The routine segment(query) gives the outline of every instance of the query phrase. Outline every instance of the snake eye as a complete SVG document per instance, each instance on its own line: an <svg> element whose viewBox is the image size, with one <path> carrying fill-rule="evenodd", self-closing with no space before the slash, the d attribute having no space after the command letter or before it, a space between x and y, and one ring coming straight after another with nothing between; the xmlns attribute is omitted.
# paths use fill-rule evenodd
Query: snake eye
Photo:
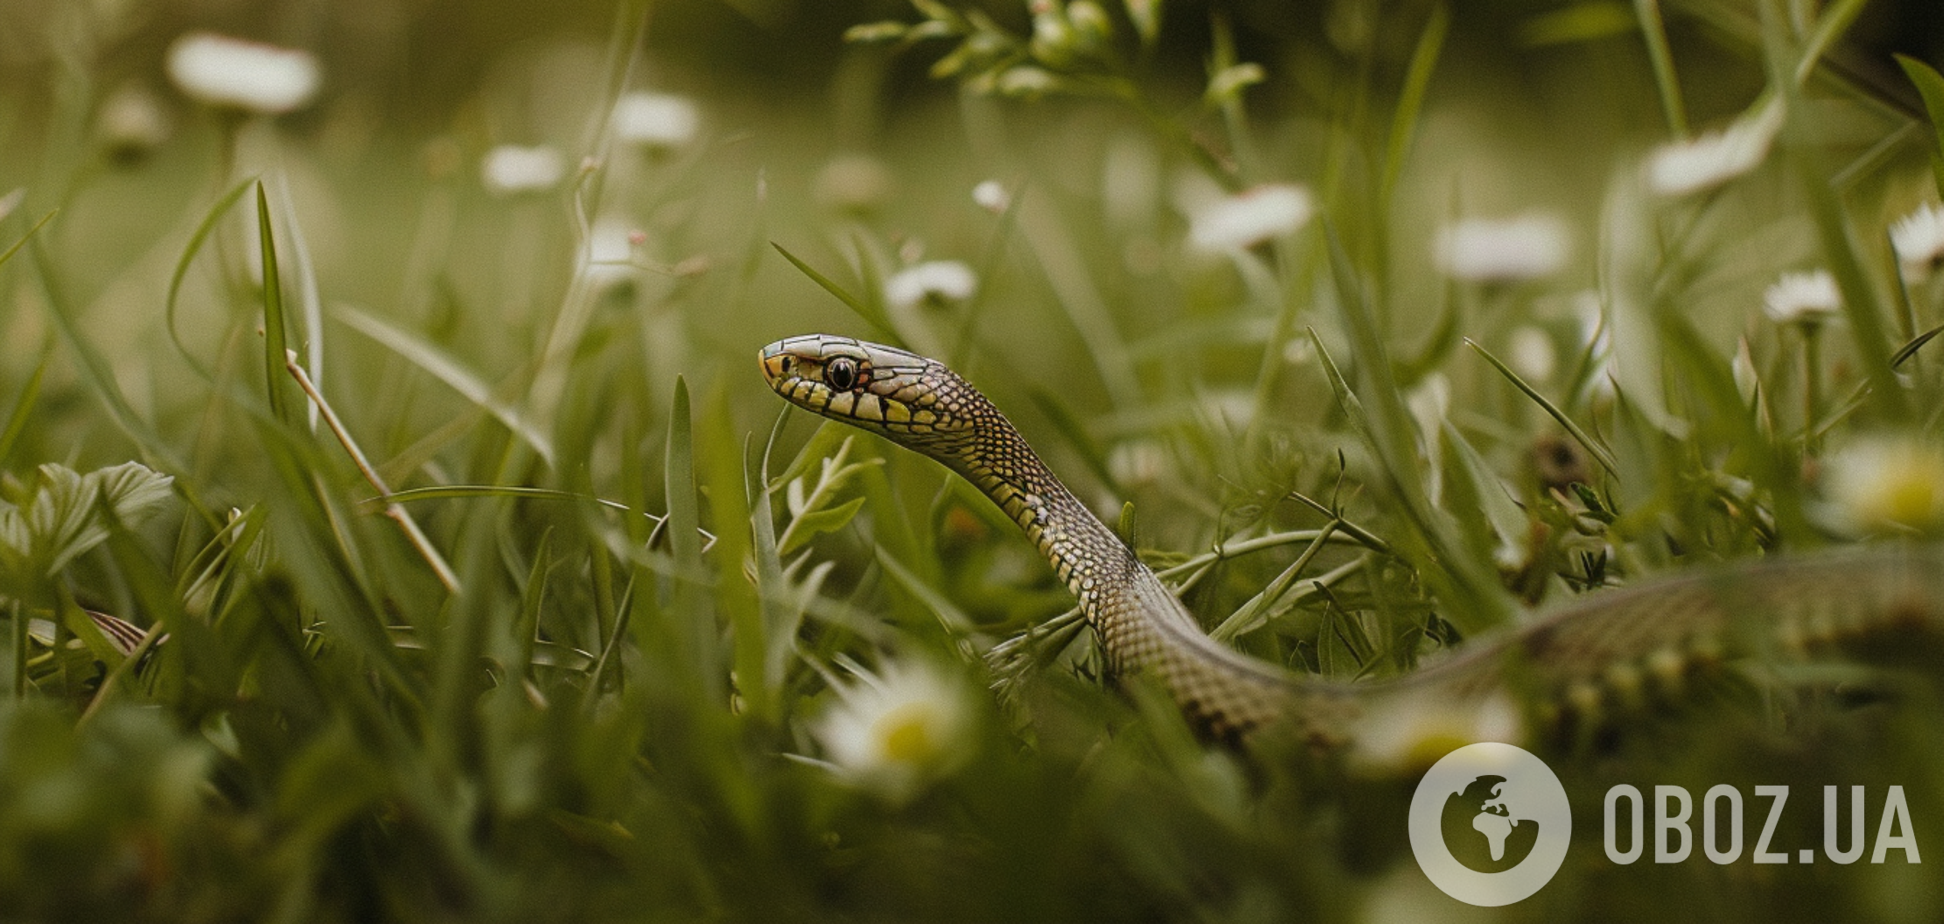
<svg viewBox="0 0 1944 924"><path fill-rule="evenodd" d="M824 377L827 384L836 391L848 391L856 385L858 376L858 369L856 361L847 357L840 357L833 360L826 366Z"/></svg>

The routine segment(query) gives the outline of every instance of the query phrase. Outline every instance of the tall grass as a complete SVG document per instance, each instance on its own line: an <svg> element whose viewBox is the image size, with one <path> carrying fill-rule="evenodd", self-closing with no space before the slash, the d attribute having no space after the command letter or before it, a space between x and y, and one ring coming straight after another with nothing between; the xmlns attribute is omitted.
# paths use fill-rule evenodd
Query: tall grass
<svg viewBox="0 0 1944 924"><path fill-rule="evenodd" d="M1086 501L1110 516L1218 634L1261 658L1341 679L1390 677L1538 608L1683 569L1860 540L1825 473L1867 436L1938 449L1939 368L1919 336L1940 322L1935 278L1899 273L1885 227L1935 193L1927 123L1822 62L1862 6L1754 3L1595 4L1494 16L1444 4L1341 3L1311 31L1157 4L1039 4L1036 18L937 4L854 33L838 110L867 113L843 143L786 107L701 87L702 134L672 148L630 148L603 121L620 91L644 84L637 9L623 8L607 54L505 52L506 76L436 132L371 121L356 88L282 122L181 108L178 134L136 166L115 166L87 138L105 76L66 70L55 111L6 115L0 187L27 192L0 212L0 453L8 520L0 722L0 915L25 919L359 920L1419 918L1455 908L1416 873L1402 824L1418 765L1372 767L1317 753L1239 753L1205 745L1152 690L1110 690L1067 596L998 510L937 467L875 439L789 413L762 385L754 351L772 338L817 329L912 345L944 358L994 397ZM1935 670L1754 665L1685 703L1644 704L1608 737L1547 751L1585 820L1611 783L1906 787L1924 845L1944 808ZM1507 918L1936 918L1944 884L1921 865L1612 867L1588 821L1557 881ZM861 687L924 664L962 715L934 761L898 787L844 765L828 728ZM1565 264L1536 278L1479 280L1439 269L1439 228L1531 209L1559 212L1572 242ZM1747 173L1693 195L1656 195L1641 172L1654 145L1717 128L1775 98L1787 114L1772 151ZM1264 183L1303 183L1316 208L1309 222L1254 245L1203 253L1186 242L1197 208ZM490 144L539 139L589 159L550 190L495 197L474 168ZM1762 294L1783 271L1827 266L1845 313L1814 328L1766 320ZM970 298L887 299L886 281L913 263L962 260L979 278ZM874 90L917 61L958 89L872 119ZM144 647L118 648L88 610L133 622ZM1791 848L1820 843L1808 808L1776 835ZM1007 194L989 210L970 196L988 178Z"/></svg>

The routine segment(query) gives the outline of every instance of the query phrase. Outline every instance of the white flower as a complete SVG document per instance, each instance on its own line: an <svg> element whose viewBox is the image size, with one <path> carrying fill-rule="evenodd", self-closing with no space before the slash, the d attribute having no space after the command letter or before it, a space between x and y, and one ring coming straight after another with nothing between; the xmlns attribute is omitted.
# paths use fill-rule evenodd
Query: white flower
<svg viewBox="0 0 1944 924"><path fill-rule="evenodd" d="M1657 193L1670 196L1684 195L1712 188L1751 171L1764 160L1783 124L1785 112L1779 98L1772 98L1758 109L1745 114L1725 129L1690 140L1660 146L1650 156L1646 168L1648 184Z"/></svg>
<svg viewBox="0 0 1944 924"><path fill-rule="evenodd" d="M978 279L973 270L963 262L946 260L920 263L901 270L887 279L884 284L884 295L887 302L894 308L909 309L922 303L938 305L969 299L977 290Z"/></svg>
<svg viewBox="0 0 1944 924"><path fill-rule="evenodd" d="M1010 195L1002 184L996 180L986 180L976 185L972 191L973 201L980 207L995 214L1005 212L1010 205L1011 199Z"/></svg>
<svg viewBox="0 0 1944 924"><path fill-rule="evenodd" d="M1313 198L1306 188L1291 184L1272 184L1260 186L1200 205L1190 216L1189 242L1196 248L1208 252L1222 252L1245 249L1265 241L1291 234L1305 225L1314 214Z"/></svg>
<svg viewBox="0 0 1944 924"><path fill-rule="evenodd" d="M1531 382L1543 382L1551 377L1556 368L1556 354L1551 337L1541 328L1527 324L1514 329L1509 336L1507 363L1523 377Z"/></svg>
<svg viewBox="0 0 1944 924"><path fill-rule="evenodd" d="M1108 457L1108 467L1115 480L1124 485L1143 485L1152 484L1159 480L1169 468L1169 457L1165 447L1157 441L1148 438L1123 442L1115 446Z"/></svg>
<svg viewBox="0 0 1944 924"><path fill-rule="evenodd" d="M610 217L603 217L595 222L581 246L583 271L589 281L598 289L636 276L640 271L632 264L637 238L642 235L624 223Z"/></svg>
<svg viewBox="0 0 1944 924"><path fill-rule="evenodd" d="M1944 525L1944 445L1910 436L1869 438L1830 456L1826 461L1825 489L1846 527L1865 532L1900 528L1932 531Z"/></svg>
<svg viewBox="0 0 1944 924"><path fill-rule="evenodd" d="M866 211L876 207L889 197L893 184L891 173L877 158L864 154L846 154L834 158L823 167L815 181L816 196L825 206L848 211Z"/></svg>
<svg viewBox="0 0 1944 924"><path fill-rule="evenodd" d="M1355 744L1352 761L1367 772L1419 774L1455 748L1486 740L1519 745L1524 737L1524 725L1516 705L1499 694L1480 701L1455 699L1411 689L1376 702L1368 711L1363 727L1365 731Z"/></svg>
<svg viewBox="0 0 1944 924"><path fill-rule="evenodd" d="M1282 352L1282 357L1286 363L1299 366L1308 364L1317 358L1314 342L1308 336L1293 336L1285 342Z"/></svg>
<svg viewBox="0 0 1944 924"><path fill-rule="evenodd" d="M1764 296L1764 312L1778 324L1802 323L1807 324L1819 323L1834 316L1841 308L1840 292L1832 276L1824 269L1809 272L1786 273L1766 290Z"/></svg>
<svg viewBox="0 0 1944 924"><path fill-rule="evenodd" d="M482 162L482 180L489 191L499 195L511 195L550 189L561 181L566 171L566 160L558 150L544 146L529 147L514 145L499 145L489 150Z"/></svg>
<svg viewBox="0 0 1944 924"><path fill-rule="evenodd" d="M1557 273L1565 264L1569 250L1569 233L1563 220L1551 215L1530 214L1502 220L1467 219L1440 230L1436 246L1436 259L1442 270L1457 279L1475 282L1505 282L1540 278Z"/></svg>
<svg viewBox="0 0 1944 924"><path fill-rule="evenodd" d="M272 115L292 111L308 103L321 86L321 72L314 56L306 51L274 46L206 32L194 32L178 38L168 50L166 67L171 79L187 95L203 103Z"/></svg>
<svg viewBox="0 0 1944 924"><path fill-rule="evenodd" d="M96 117L96 134L101 143L114 155L133 159L146 154L166 141L171 133L170 119L155 93L137 84L129 84L116 89L104 101Z"/></svg>
<svg viewBox="0 0 1944 924"><path fill-rule="evenodd" d="M1256 410L1256 400L1253 391L1238 388L1211 391L1204 394L1202 403L1203 411L1214 425L1239 430L1246 428L1253 418Z"/></svg>
<svg viewBox="0 0 1944 924"><path fill-rule="evenodd" d="M687 97L664 93L638 91L625 94L616 104L613 114L613 128L615 136L620 141L653 149L665 149L681 147L693 140L700 127L700 111L694 102Z"/></svg>
<svg viewBox="0 0 1944 924"><path fill-rule="evenodd" d="M820 717L812 729L835 771L849 782L872 790L894 802L906 801L925 784L958 768L970 754L975 717L955 680L922 663L890 664L878 676L862 672L855 683L837 686L838 701Z"/></svg>
<svg viewBox="0 0 1944 924"><path fill-rule="evenodd" d="M1902 262L1906 278L1920 278L1944 261L1944 206L1926 204L1894 223L1889 230L1893 247Z"/></svg>

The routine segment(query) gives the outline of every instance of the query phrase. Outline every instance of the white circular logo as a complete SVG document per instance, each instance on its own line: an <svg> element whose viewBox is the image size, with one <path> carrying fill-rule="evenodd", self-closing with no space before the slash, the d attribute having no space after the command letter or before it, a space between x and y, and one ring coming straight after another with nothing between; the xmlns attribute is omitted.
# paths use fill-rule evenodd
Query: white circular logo
<svg viewBox="0 0 1944 924"><path fill-rule="evenodd" d="M1437 887L1455 899L1477 906L1504 906L1531 896L1552 879L1567 853L1571 834L1571 813L1566 794L1556 775L1536 756L1514 745L1486 741L1465 746L1445 755L1424 774L1413 796L1408 823L1411 846L1420 868Z"/></svg>

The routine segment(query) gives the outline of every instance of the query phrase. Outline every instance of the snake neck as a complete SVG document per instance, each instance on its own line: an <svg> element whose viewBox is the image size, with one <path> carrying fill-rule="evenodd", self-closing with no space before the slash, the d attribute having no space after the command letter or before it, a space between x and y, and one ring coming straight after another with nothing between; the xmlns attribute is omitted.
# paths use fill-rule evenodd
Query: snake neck
<svg viewBox="0 0 1944 924"><path fill-rule="evenodd" d="M1111 674L1117 675L1152 674L1182 706L1192 721L1214 738L1237 739L1285 714L1298 684L1291 676L1213 641L1158 576L1053 474L1000 412L981 399L959 409L979 422L957 436L928 440L919 447L972 483L1016 523L1079 602L1081 611L1101 642Z"/></svg>
<svg viewBox="0 0 1944 924"><path fill-rule="evenodd" d="M965 440L938 446L930 453L979 489L1021 529L1080 603L1083 613L1099 630L1099 617L1110 593L1139 584L1161 589L1161 582L1114 533L1052 473L1010 423L996 409L988 407L973 410L984 419ZM1192 626L1193 619L1167 594L1173 604L1168 615Z"/></svg>

